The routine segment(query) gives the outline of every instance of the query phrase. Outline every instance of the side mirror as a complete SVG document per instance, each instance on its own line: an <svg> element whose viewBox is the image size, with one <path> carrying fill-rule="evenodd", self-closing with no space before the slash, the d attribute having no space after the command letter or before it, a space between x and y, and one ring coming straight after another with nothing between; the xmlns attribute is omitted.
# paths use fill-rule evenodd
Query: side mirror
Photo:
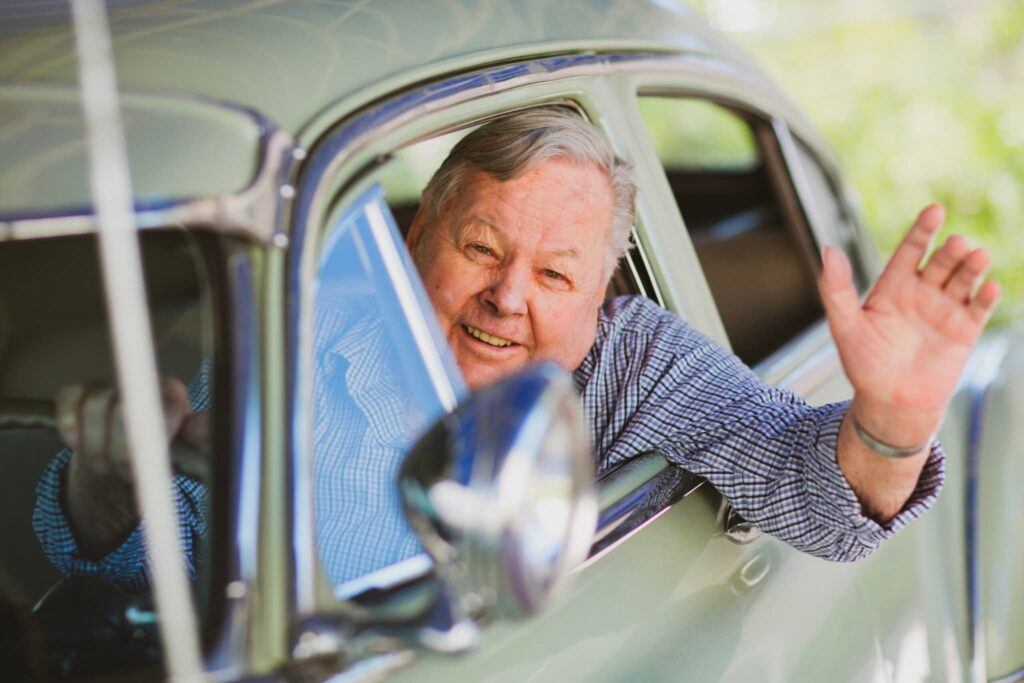
<svg viewBox="0 0 1024 683"><path fill-rule="evenodd" d="M438 576L444 584L442 596L455 619L527 615L542 609L562 587L571 571L586 558L595 530L597 518L594 471L580 407L569 374L548 362L478 391L451 414L441 419L414 447L402 466L399 481L408 518L433 558Z"/></svg>

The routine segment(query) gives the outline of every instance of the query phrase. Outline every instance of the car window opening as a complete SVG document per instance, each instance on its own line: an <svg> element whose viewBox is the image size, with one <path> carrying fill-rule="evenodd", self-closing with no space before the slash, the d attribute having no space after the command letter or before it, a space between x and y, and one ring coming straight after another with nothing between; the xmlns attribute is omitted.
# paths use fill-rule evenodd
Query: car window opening
<svg viewBox="0 0 1024 683"><path fill-rule="evenodd" d="M816 261L809 233L798 217L799 211L783 173L773 139L748 116L702 99L642 96L638 99L643 121L663 167L734 351L747 365L755 365L823 316L815 285Z"/></svg>

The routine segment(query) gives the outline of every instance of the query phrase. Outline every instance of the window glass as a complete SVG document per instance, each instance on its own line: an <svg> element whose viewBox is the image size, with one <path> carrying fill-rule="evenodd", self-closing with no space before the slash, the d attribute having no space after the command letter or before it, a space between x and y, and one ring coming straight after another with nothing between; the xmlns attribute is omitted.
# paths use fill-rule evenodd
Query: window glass
<svg viewBox="0 0 1024 683"><path fill-rule="evenodd" d="M814 247L769 127L726 107L696 99L661 97L640 97L640 107L646 129L661 162L735 353L749 365L757 364L822 316L814 277L818 266Z"/></svg>
<svg viewBox="0 0 1024 683"><path fill-rule="evenodd" d="M397 474L404 455L419 436L466 393L458 369L445 344L426 295L383 200L383 193L377 186L343 213L330 228L318 270L313 343L314 524L318 556L338 598L347 599L377 588L385 588L426 572L431 563L407 523L398 494Z"/></svg>
<svg viewBox="0 0 1024 683"><path fill-rule="evenodd" d="M96 240L91 235L0 243L0 458L4 474L0 481L4 510L0 523L0 664L6 677L51 680L122 673L133 680L147 671L159 676L160 655L156 616L145 573L145 546L136 526L127 537L114 538L109 552L91 555L81 535L82 525L98 525L96 519L69 521L66 500L69 466L87 470L90 456L67 450L54 425L54 397L60 386L79 385L116 416L116 377ZM206 555L212 470L208 446L214 438L213 381L215 371L213 299L208 261L213 249L211 241L181 228L142 232L141 246L159 373L185 391L194 411L171 445L179 509L189 508L182 521L190 547L187 563L203 587L208 581L210 563ZM101 479L94 492L102 499L133 495L127 472L124 480Z"/></svg>
<svg viewBox="0 0 1024 683"><path fill-rule="evenodd" d="M760 164L759 153L749 126L738 117L705 100L646 97L640 99L639 104L648 133L657 146L662 163L675 169L710 170L718 169L733 172L752 170Z"/></svg>

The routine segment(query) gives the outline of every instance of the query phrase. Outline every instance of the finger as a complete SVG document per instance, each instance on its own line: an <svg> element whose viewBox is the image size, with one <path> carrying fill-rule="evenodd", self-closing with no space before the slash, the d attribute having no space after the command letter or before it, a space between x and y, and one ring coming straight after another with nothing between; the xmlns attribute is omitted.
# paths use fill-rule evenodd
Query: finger
<svg viewBox="0 0 1024 683"><path fill-rule="evenodd" d="M945 212L942 206L937 204L932 204L924 209L919 215L893 254L884 271L882 277L893 274L916 274L919 266L945 219Z"/></svg>
<svg viewBox="0 0 1024 683"><path fill-rule="evenodd" d="M208 414L200 412L191 414L186 417L178 433L178 438L185 443L199 450L205 450L208 437Z"/></svg>
<svg viewBox="0 0 1024 683"><path fill-rule="evenodd" d="M826 246L822 253L823 266L819 281L819 289L823 304L835 337L842 336L857 323L861 310L858 296L852 281L852 270L849 262L843 251L831 246Z"/></svg>
<svg viewBox="0 0 1024 683"><path fill-rule="evenodd" d="M82 452L90 456L96 456L105 463L108 455L110 431L110 415L116 396L116 391L112 388L107 387L94 390L86 393L80 404L80 448Z"/></svg>
<svg viewBox="0 0 1024 683"><path fill-rule="evenodd" d="M65 445L73 451L79 449L79 434L80 430L79 415L79 405L85 392L83 385L66 385L59 388L55 395L55 421L58 432Z"/></svg>
<svg viewBox="0 0 1024 683"><path fill-rule="evenodd" d="M1001 297L1001 287L996 281L986 281L978 290L976 294L969 304L968 309L972 317L979 323L983 325L991 315Z"/></svg>
<svg viewBox="0 0 1024 683"><path fill-rule="evenodd" d="M162 377L160 383L161 397L165 427L168 441L172 440L178 433L186 417L192 413L191 407L188 397L187 390L180 380L170 377Z"/></svg>
<svg viewBox="0 0 1024 683"><path fill-rule="evenodd" d="M129 444L126 433L126 427L123 414L123 407L120 401L116 401L110 410L109 429L108 459L116 474L127 481L131 478L131 468Z"/></svg>
<svg viewBox="0 0 1024 683"><path fill-rule="evenodd" d="M960 261L946 283L944 289L952 298L963 303L968 303L972 293L988 268L990 263L990 257L987 249L977 249L972 251L964 257Z"/></svg>
<svg viewBox="0 0 1024 683"><path fill-rule="evenodd" d="M970 251L967 241L961 235L953 235L934 253L925 266L919 273L922 280L936 287L943 287Z"/></svg>

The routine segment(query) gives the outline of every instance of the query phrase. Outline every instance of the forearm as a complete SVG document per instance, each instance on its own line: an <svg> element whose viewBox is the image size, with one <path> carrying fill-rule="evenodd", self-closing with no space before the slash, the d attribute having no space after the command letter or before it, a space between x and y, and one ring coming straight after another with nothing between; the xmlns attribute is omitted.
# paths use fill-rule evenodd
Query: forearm
<svg viewBox="0 0 1024 683"><path fill-rule="evenodd" d="M861 504L864 514L882 524L887 523L901 511L914 492L929 455L932 440L941 422L942 413L914 413L894 407L872 402L856 395L841 425L837 445L837 461L842 472ZM877 441L900 448L922 446L916 454L905 457L888 457L877 452L855 431L853 417Z"/></svg>
<svg viewBox="0 0 1024 683"><path fill-rule="evenodd" d="M132 483L113 472L99 473L84 465L79 457L73 455L65 470L63 507L81 556L88 559L99 559L120 546L139 524Z"/></svg>
<svg viewBox="0 0 1024 683"><path fill-rule="evenodd" d="M44 470L36 487L37 498L33 516L33 527L45 555L62 574L97 576L114 582L130 593L147 589L145 534L143 524L136 524L121 544L102 557L87 557L81 551L68 519L65 488L71 457L70 451L65 450L55 456ZM206 535L207 490L200 482L180 474L174 476L174 496L180 525L182 547L190 578L196 577L199 541Z"/></svg>

